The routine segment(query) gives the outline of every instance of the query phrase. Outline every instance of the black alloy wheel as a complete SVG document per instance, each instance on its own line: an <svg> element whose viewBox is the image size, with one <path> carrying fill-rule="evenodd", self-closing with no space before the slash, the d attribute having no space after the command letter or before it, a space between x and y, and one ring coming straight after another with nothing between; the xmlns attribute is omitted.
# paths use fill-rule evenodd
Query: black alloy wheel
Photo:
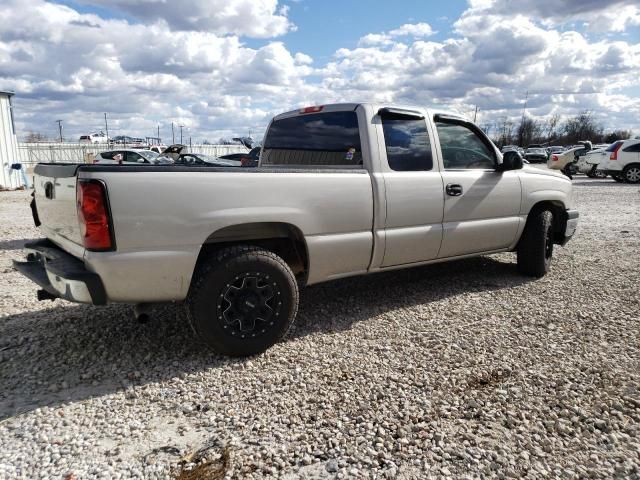
<svg viewBox="0 0 640 480"><path fill-rule="evenodd" d="M283 259L274 253L254 246L241 245L221 249L202 259L194 276L185 306L187 319L198 337L216 352L231 356L246 356L261 353L284 337L294 320L297 312L299 295L297 281L291 269Z"/></svg>

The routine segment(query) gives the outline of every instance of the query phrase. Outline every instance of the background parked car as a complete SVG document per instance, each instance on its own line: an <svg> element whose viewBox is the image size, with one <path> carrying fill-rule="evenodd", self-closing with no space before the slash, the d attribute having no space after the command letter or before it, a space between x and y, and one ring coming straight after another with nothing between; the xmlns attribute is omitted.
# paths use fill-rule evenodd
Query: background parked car
<svg viewBox="0 0 640 480"><path fill-rule="evenodd" d="M199 166L228 167L242 167L240 160L233 160L223 159L211 155L196 153L186 153L184 154L180 154L175 162L176 165Z"/></svg>
<svg viewBox="0 0 640 480"><path fill-rule="evenodd" d="M565 150L564 147L560 146L549 146L548 149L549 154L554 154L561 153Z"/></svg>
<svg viewBox="0 0 640 480"><path fill-rule="evenodd" d="M548 161L548 155L545 148L539 147L529 147L526 151L524 157L527 160L531 163L540 163Z"/></svg>
<svg viewBox="0 0 640 480"><path fill-rule="evenodd" d="M153 165L168 163L172 163L172 160L166 157L162 157L156 152L148 150L124 149L119 149L102 152L96 155L94 163L99 164L155 164Z"/></svg>
<svg viewBox="0 0 640 480"><path fill-rule="evenodd" d="M584 146L581 145L567 150L564 152L551 155L547 163L548 168L554 170L560 170L567 176L571 178L577 171L576 163L579 157L578 156L581 151L584 152Z"/></svg>
<svg viewBox="0 0 640 480"><path fill-rule="evenodd" d="M79 137L79 143L95 144L98 143L108 143L109 137L105 133L101 132L99 133L92 133L87 135L83 135Z"/></svg>
<svg viewBox="0 0 640 480"><path fill-rule="evenodd" d="M608 176L603 172L597 170L598 164L609 154L606 150L610 145L604 145L604 148L595 148L586 153L586 155L581 156L580 155L576 164L577 172L585 174L591 178L605 178Z"/></svg>
<svg viewBox="0 0 640 480"><path fill-rule="evenodd" d="M258 166L261 147L254 147L247 153L237 153L225 155L218 157L219 159L228 160L240 161L243 167L256 167Z"/></svg>
<svg viewBox="0 0 640 480"><path fill-rule="evenodd" d="M640 182L640 139L627 139L629 140L618 141L614 143L606 150L609 156L605 156L596 169L613 177L616 181L636 184Z"/></svg>

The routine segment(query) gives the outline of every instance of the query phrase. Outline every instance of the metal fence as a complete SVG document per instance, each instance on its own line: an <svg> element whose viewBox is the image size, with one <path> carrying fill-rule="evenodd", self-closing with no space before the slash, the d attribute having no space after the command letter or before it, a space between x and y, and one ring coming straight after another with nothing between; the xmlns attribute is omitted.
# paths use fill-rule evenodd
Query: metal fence
<svg viewBox="0 0 640 480"><path fill-rule="evenodd" d="M20 142L17 149L18 153L15 163L21 163L28 166L43 162L62 163L90 163L96 154L109 149L126 148L132 148L121 145L93 144L67 143L32 143ZM249 151L243 145L192 145L186 147L185 152L209 154L215 156L219 156L234 153L243 153Z"/></svg>

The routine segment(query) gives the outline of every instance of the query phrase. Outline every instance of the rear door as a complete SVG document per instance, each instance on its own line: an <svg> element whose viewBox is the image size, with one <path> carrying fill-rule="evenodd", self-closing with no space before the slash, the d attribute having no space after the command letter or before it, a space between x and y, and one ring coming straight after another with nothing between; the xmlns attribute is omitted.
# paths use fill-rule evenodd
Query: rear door
<svg viewBox="0 0 640 480"><path fill-rule="evenodd" d="M380 148L386 200L385 245L384 257L381 266L385 267L427 261L437 258L442 239L443 195L442 177L434 160L433 144L424 115L419 112L383 108L379 112L385 148Z"/></svg>
<svg viewBox="0 0 640 480"><path fill-rule="evenodd" d="M440 148L442 163L442 175L445 192L444 199L443 238L439 256L441 258L497 250L509 247L515 239L520 222L521 186L518 171L496 172L497 156L495 149L488 139L472 124L459 120L443 117L436 117L435 122Z"/></svg>

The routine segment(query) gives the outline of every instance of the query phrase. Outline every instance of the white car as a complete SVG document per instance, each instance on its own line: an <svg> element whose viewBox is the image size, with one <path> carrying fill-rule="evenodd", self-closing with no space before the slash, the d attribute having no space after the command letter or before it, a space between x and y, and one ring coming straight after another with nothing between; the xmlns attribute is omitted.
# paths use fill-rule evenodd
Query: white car
<svg viewBox="0 0 640 480"><path fill-rule="evenodd" d="M607 174L602 171L597 170L598 164L610 153L606 151L609 146L605 144L603 148L596 148L588 152L584 156L580 156L576 165L578 173L582 173L591 178L606 178Z"/></svg>
<svg viewBox="0 0 640 480"><path fill-rule="evenodd" d="M79 139L79 143L87 143L91 144L104 143L108 143L109 139L107 135L102 132L98 133L93 133L86 135L82 135Z"/></svg>
<svg viewBox="0 0 640 480"><path fill-rule="evenodd" d="M579 157L580 152L584 151L584 146L580 145L569 149L561 153L553 154L548 158L547 165L550 170L561 170L567 177L572 178L572 174L576 173L576 168L575 164Z"/></svg>
<svg viewBox="0 0 640 480"><path fill-rule="evenodd" d="M616 181L636 184L640 182L640 138L635 139L621 140L614 143L606 149L608 156L605 156L598 165L597 170L609 175Z"/></svg>
<svg viewBox="0 0 640 480"><path fill-rule="evenodd" d="M111 164L115 165L122 164L154 164L173 163L171 159L161 156L156 152L140 149L119 149L102 152L96 155L94 161L95 164L106 165Z"/></svg>

